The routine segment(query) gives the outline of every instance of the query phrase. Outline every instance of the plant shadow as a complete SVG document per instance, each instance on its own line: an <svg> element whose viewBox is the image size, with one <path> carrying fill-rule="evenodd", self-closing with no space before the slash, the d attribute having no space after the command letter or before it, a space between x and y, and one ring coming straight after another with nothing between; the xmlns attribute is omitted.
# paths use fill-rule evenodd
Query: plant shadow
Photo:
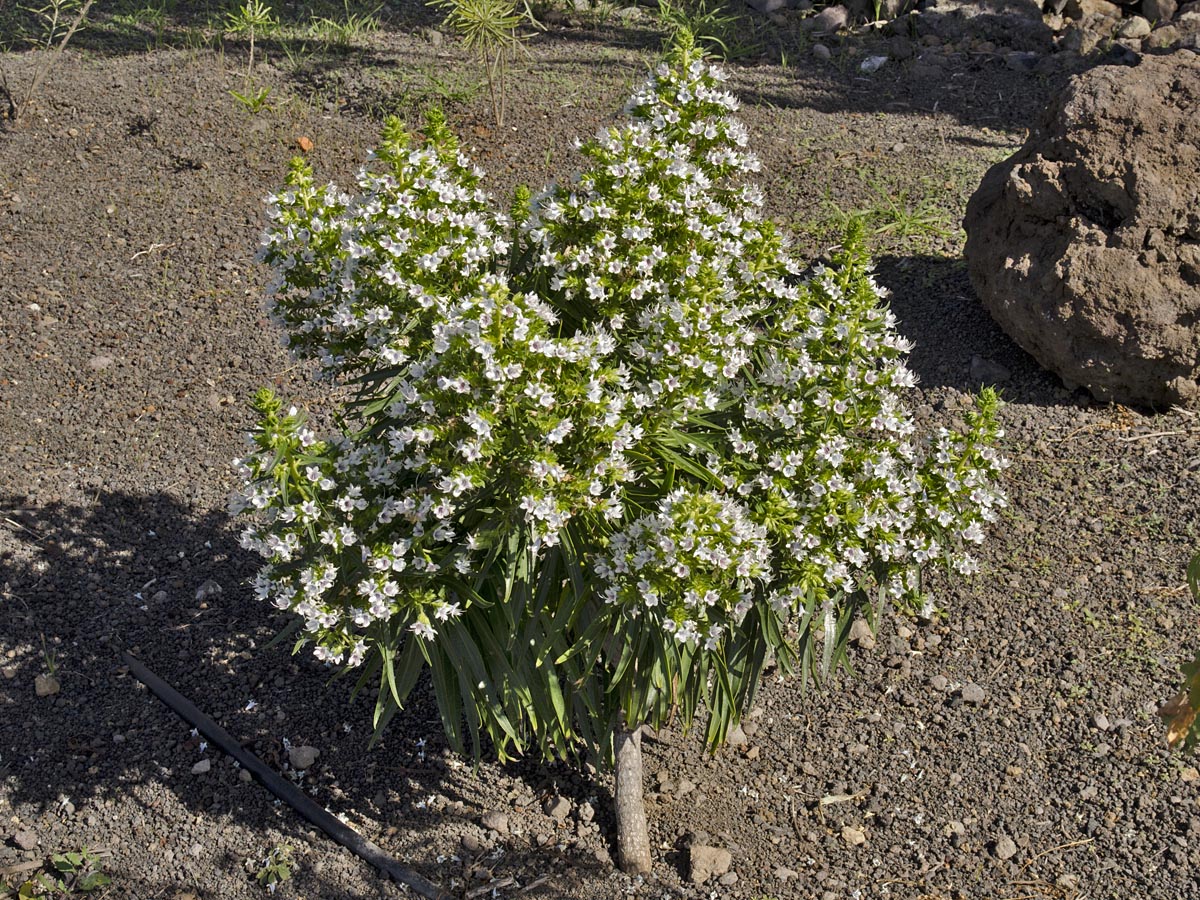
<svg viewBox="0 0 1200 900"><path fill-rule="evenodd" d="M113 853L109 872L129 897L171 896L183 888L202 898L223 896L214 885L196 883L215 859L233 881L251 880L243 864L281 843L303 848L295 887L319 898L398 896L396 888L378 888L386 879L318 833L215 750L129 674L119 655L127 649L268 764L403 863L442 887L508 877L528 882L530 871L552 875L528 895L552 897L564 879L606 878L612 866L573 838L572 823L544 822L548 837L539 845L529 834L491 834L478 823L486 809L505 804L488 782L503 777L520 799L539 804L552 792L607 808L610 799L602 788L565 766L545 767L528 762L474 767L447 749L431 690L423 680L375 749L367 748L374 696L354 696L351 679L336 679L307 653L267 646L286 618L255 598L248 584L259 560L242 549L227 514L193 509L171 496L100 491L87 505L53 501L39 507L20 493L0 497L0 802L39 834L39 853L74 846L108 847ZM319 747L318 762L301 774L288 765L288 744ZM0 844L0 867L38 857ZM53 670L59 692L39 697L34 681Z"/></svg>

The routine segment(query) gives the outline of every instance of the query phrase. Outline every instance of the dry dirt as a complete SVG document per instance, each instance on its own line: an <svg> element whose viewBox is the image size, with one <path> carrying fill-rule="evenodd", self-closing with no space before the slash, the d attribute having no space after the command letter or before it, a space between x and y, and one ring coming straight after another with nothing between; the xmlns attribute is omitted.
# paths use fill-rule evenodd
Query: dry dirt
<svg viewBox="0 0 1200 900"><path fill-rule="evenodd" d="M1102 405L1065 390L1002 334L972 296L961 257L961 210L986 168L1012 151L1070 65L1023 71L968 43L864 76L858 65L881 37L848 37L819 61L783 26L752 25L766 51L729 67L759 154L772 213L789 224L804 252L819 258L844 212L873 208L878 262L922 382L916 402L925 425L954 419L972 386L972 356L1003 365L1011 510L985 546L983 573L967 583L932 580L941 613L928 622L887 621L875 648L854 653L855 672L818 691L768 679L746 724L746 744L706 757L698 737L666 732L646 744L654 877L637 882L615 873L609 778L536 761L473 768L448 753L425 690L368 752L370 703L307 657L264 646L285 621L254 599L247 583L258 562L241 549L225 506L254 388L267 383L316 408L325 394L283 352L260 307L265 272L253 262L266 196L305 136L317 171L345 184L390 112L416 122L422 106L438 101L492 179L495 194L571 173L571 141L611 121L662 40L646 19L539 33L511 73L508 123L494 127L474 63L451 41L430 41L424 10L388 6L382 28L342 55L279 40L262 41L254 78L271 89L266 108L252 114L227 93L244 87L245 46L199 39L180 15L161 40L149 26L96 27L65 54L25 124L0 133L0 873L84 844L105 851L112 897L223 900L264 896L245 864L290 844L298 864L275 896L313 900L398 896L378 873L306 826L199 739L122 668L117 651L127 647L272 765L284 766L283 740L322 751L299 783L318 801L455 896L510 898L720 897L737 898L1192 898L1200 895L1200 776L1192 758L1167 752L1155 705L1175 691L1180 663L1196 640L1196 607L1183 585L1186 561L1196 547L1200 421ZM695 837L733 851L732 878L698 887L688 882L686 845ZM34 681L53 661L61 692L39 698ZM30 55L0 56L12 82L29 76ZM570 803L563 820L543 811L559 795Z"/></svg>

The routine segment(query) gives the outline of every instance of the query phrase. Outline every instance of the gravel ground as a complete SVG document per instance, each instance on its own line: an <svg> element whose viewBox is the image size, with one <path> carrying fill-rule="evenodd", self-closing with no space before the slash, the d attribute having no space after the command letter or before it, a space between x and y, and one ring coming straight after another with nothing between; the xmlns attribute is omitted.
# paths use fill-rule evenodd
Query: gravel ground
<svg viewBox="0 0 1200 900"><path fill-rule="evenodd" d="M643 883L615 873L609 777L531 761L474 768L446 751L430 693L421 688L378 748L366 750L371 704L306 656L265 645L285 622L246 586L258 562L240 549L224 504L249 418L245 400L263 383L318 409L325 393L285 356L260 307L265 274L253 261L266 196L305 136L317 171L345 183L391 111L415 121L421 107L439 101L491 177L495 194L571 172L571 140L609 122L651 60L660 37L635 21L595 30L566 24L537 37L512 72L509 123L496 129L470 59L413 10L352 54L288 57L281 42L267 43L254 77L272 89L268 108L252 115L227 93L243 86L244 49L154 47L150 32L94 32L64 56L25 125L0 134L0 874L64 849L99 848L116 897L227 900L265 895L252 876L273 847L292 846L298 865L276 896L321 899L399 896L401 890L281 807L142 688L119 663L125 647L337 815L457 897L1002 898L1200 897L1200 776L1192 758L1168 753L1155 706L1176 689L1178 665L1195 639L1196 606L1184 586L1184 564L1195 547L1200 431L1195 417L1103 406L1062 388L995 328L972 295L961 256L961 209L986 168L1018 147L1025 129L1077 60L1017 69L970 37L864 76L874 36L847 37L826 60L798 50L732 66L773 214L790 224L803 251L818 257L845 211L873 209L880 277L915 351L918 417L928 425L955 420L979 378L1002 378L1011 510L984 547L983 573L968 583L931 580L940 613L926 622L892 620L854 652L854 671L815 691L769 677L736 745L707 757L697 736L664 731L646 745L654 875ZM690 883L686 849L695 839L731 851L731 871L701 886ZM784 23L752 31L782 50L798 34ZM0 62L14 81L29 76L32 59L8 54ZM289 766L287 745L321 751L302 773ZM53 667L61 690L39 697L34 681Z"/></svg>

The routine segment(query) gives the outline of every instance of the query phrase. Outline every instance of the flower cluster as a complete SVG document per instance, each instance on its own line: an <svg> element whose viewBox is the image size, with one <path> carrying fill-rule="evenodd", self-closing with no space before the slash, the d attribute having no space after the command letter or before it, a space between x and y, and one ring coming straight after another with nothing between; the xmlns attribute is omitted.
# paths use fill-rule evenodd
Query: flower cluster
<svg viewBox="0 0 1200 900"><path fill-rule="evenodd" d="M534 294L513 290L497 261L508 245L499 235L505 222L483 211L488 198L473 186L478 177L434 121L429 147L409 151L407 135L392 123L378 153L388 172L359 175L360 196L346 199L333 188L314 190L309 170L296 166L286 191L272 199L273 228L264 241L264 257L277 271L271 306L299 355L315 356L331 376L367 378L371 391L357 407L361 421L337 440L319 444L296 415L281 416L276 398L260 396L257 451L239 461L249 489L241 504L268 512L261 523L247 529L242 542L271 560L259 578L259 594L303 616L324 658L358 663L366 650L362 635L375 623L407 618L410 630L432 639L437 621L459 615L465 598L434 586L472 571L493 546L488 534L471 530L484 506L517 511L539 544L553 544L567 520L584 510L619 519L621 486L631 473L625 453L640 433L626 418L626 376L610 361L615 339L602 328L565 337L555 335L556 312Z"/></svg>
<svg viewBox="0 0 1200 900"><path fill-rule="evenodd" d="M654 512L636 519L612 537L608 556L596 562L596 574L609 583L605 596L609 602L626 604L634 611L663 607L662 626L682 644L703 641L707 650L717 649L730 621L739 624L753 603L756 586L769 576L771 570L766 528L752 521L746 509L730 497L711 492L696 492L679 489L662 498Z"/></svg>
<svg viewBox="0 0 1200 900"><path fill-rule="evenodd" d="M1001 506L995 396L985 392L964 433L920 438L903 400L916 379L903 362L908 351L854 231L831 261L808 274L761 212L762 194L745 180L759 168L720 73L685 46L659 67L629 104L627 120L580 147L590 167L569 184L548 187L510 223L479 187L480 177L437 117L419 148L396 122L389 123L377 154L381 170L361 172L355 195L316 185L304 164L295 164L284 191L272 198L263 258L275 269L271 309L296 354L317 359L326 374L357 390L338 438L322 442L272 395L260 394L255 449L241 462L246 488L239 505L263 511L243 541L268 559L258 581L260 595L301 615L323 659L354 665L407 629L434 643L454 622L486 622L485 640L511 633L530 603L513 581L528 577L548 619L525 627L521 638L536 648L578 638L583 607L618 658L628 622L667 635L665 647L719 657L745 630L825 611L826 621L881 594L910 607L921 600L918 567L940 557L964 574L977 568L968 552ZM550 547L572 575L545 564ZM645 678L647 663L619 670Z"/></svg>
<svg viewBox="0 0 1200 900"><path fill-rule="evenodd" d="M601 134L579 148L592 167L569 186L554 186L535 199L533 214L525 226L554 303L589 323L601 323L619 337L618 354L636 373L630 400L644 419L669 425L681 423L691 411L714 411L723 403L729 385L750 361L756 334L753 322L771 300L755 286L751 267L773 231L760 222L761 192L738 179L758 170L758 160L745 149L748 139L744 126L731 115L738 101L722 87L723 73L697 59L680 68L663 63L627 106L628 122Z"/></svg>

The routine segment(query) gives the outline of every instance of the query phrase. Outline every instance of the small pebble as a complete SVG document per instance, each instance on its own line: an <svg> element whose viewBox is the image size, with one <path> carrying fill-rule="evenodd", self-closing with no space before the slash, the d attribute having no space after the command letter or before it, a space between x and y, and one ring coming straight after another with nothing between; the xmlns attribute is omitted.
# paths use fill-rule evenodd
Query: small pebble
<svg viewBox="0 0 1200 900"><path fill-rule="evenodd" d="M291 747L288 754L289 762L293 768L299 771L305 770L311 767L320 755L320 750L310 746Z"/></svg>
<svg viewBox="0 0 1200 900"><path fill-rule="evenodd" d="M39 843L37 835L33 831L27 830L18 830L13 837L13 841L19 849L26 851L31 851L36 849Z"/></svg>
<svg viewBox="0 0 1200 900"><path fill-rule="evenodd" d="M490 810L484 813L480 820L482 827L496 832L500 834L505 835L509 833L509 819L506 814L498 810Z"/></svg>
<svg viewBox="0 0 1200 900"><path fill-rule="evenodd" d="M210 579L203 582L196 590L195 597L196 601L203 601L220 594L223 592L222 586L214 580Z"/></svg>
<svg viewBox="0 0 1200 900"><path fill-rule="evenodd" d="M976 705L982 704L986 698L986 693L984 689L977 684L971 682L964 685L960 692L961 697L964 702Z"/></svg>
<svg viewBox="0 0 1200 900"><path fill-rule="evenodd" d="M571 804L569 800L561 796L556 795L547 799L543 805L543 810L545 814L559 821L565 820L570 813L571 809Z"/></svg>
<svg viewBox="0 0 1200 900"><path fill-rule="evenodd" d="M856 619L851 626L849 637L852 642L862 649L869 650L874 648L877 642L874 634L870 626L866 620L862 619Z"/></svg>
<svg viewBox="0 0 1200 900"><path fill-rule="evenodd" d="M996 840L993 847L993 855L998 859L1003 860L1007 860L1013 857L1017 852L1017 847L1014 841L1005 834Z"/></svg>
<svg viewBox="0 0 1200 900"><path fill-rule="evenodd" d="M208 759L202 759L193 765L191 769L192 774L199 775L208 773L211 769L211 761Z"/></svg>

